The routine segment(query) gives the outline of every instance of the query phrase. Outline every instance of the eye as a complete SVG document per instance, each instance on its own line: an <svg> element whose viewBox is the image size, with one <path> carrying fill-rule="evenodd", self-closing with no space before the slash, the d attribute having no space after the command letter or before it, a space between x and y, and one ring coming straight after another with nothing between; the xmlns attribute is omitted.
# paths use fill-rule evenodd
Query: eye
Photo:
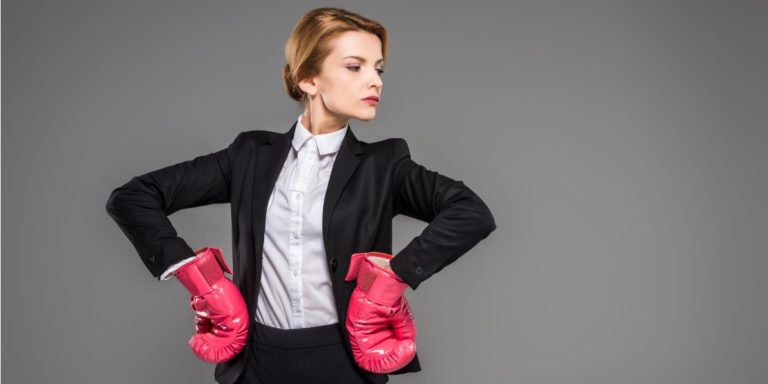
<svg viewBox="0 0 768 384"><path fill-rule="evenodd" d="M348 66L347 68L351 70L353 72L358 72L360 68L360 66ZM382 69L376 69L377 73L381 76L384 72L384 70Z"/></svg>

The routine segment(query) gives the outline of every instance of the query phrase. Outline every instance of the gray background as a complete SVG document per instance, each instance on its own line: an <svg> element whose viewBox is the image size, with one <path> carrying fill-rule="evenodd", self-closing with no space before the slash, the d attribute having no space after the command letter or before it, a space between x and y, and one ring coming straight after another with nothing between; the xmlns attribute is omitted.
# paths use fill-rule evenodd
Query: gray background
<svg viewBox="0 0 768 384"><path fill-rule="evenodd" d="M521 383L530 384L765 383L768 376L768 251L768 131L768 5L762 1L585 1L409 2L377 1L259 3L242 1L4 1L2 5L3 98L2 183L3 187L2 380L8 383L212 383L214 367L195 358L186 344L194 329L186 291L177 281L157 282L103 208L110 192L131 177L223 148L241 131L259 129L286 132L300 111L282 90L283 47L296 20L316 6L340 6L378 20L388 28L391 44L378 116L371 122L350 122L360 140L405 137L417 162L467 184L490 205L499 228L462 258L408 294L416 317L423 372L391 377L391 383ZM192 247L219 246L232 258L228 205L214 205L177 212L171 220ZM396 218L394 250L398 251L427 224L403 216Z"/></svg>

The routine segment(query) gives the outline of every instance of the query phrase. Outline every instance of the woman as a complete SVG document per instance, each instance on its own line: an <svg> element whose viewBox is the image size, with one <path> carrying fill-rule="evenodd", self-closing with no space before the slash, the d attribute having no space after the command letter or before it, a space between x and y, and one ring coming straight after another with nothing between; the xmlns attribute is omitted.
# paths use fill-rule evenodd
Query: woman
<svg viewBox="0 0 768 384"><path fill-rule="evenodd" d="M163 281L175 275L191 293L197 333L189 342L194 354L207 361L218 363L214 377L221 383L387 383L388 375L421 370L415 346L416 328L403 291L418 285L468 251L497 227L487 205L467 186L413 162L406 142L399 138L370 143L357 140L348 123L349 119L373 120L382 92L382 76L387 48L386 30L379 23L340 8L318 8L304 15L295 26L286 46L285 85L289 96L299 103L303 111L286 133L259 130L243 132L225 149L135 177L111 193L106 209L132 243L150 272ZM233 270L229 269L219 249L205 247L195 251L177 235L167 216L181 209L216 203L231 203L233 240ZM399 213L430 223L424 231L395 256L391 255L392 219ZM232 273L232 281L223 272Z"/></svg>

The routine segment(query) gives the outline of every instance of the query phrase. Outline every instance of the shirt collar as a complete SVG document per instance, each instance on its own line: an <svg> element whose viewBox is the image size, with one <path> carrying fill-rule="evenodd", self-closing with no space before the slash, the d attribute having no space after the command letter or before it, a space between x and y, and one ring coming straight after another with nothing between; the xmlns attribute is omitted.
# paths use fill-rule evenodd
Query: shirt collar
<svg viewBox="0 0 768 384"><path fill-rule="evenodd" d="M314 138L316 142L318 149L320 155L324 155L338 151L349 127L348 123L344 128L330 133L314 135L302 124L301 119L302 115L299 115L292 142L293 147L298 151L307 140Z"/></svg>

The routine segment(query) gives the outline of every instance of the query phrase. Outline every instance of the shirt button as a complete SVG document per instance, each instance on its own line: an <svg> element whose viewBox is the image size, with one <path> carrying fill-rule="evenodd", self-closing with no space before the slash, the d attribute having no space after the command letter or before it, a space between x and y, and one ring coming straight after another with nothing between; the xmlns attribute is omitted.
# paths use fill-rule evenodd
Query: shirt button
<svg viewBox="0 0 768 384"><path fill-rule="evenodd" d="M297 276L298 275L298 271L294 270L292 272L293 276Z"/></svg>
<svg viewBox="0 0 768 384"><path fill-rule="evenodd" d="M421 266L417 266L415 269L416 274L418 275L422 275L423 273L423 268Z"/></svg>
<svg viewBox="0 0 768 384"><path fill-rule="evenodd" d="M149 262L152 263L155 261L155 256L149 256L148 259Z"/></svg>

